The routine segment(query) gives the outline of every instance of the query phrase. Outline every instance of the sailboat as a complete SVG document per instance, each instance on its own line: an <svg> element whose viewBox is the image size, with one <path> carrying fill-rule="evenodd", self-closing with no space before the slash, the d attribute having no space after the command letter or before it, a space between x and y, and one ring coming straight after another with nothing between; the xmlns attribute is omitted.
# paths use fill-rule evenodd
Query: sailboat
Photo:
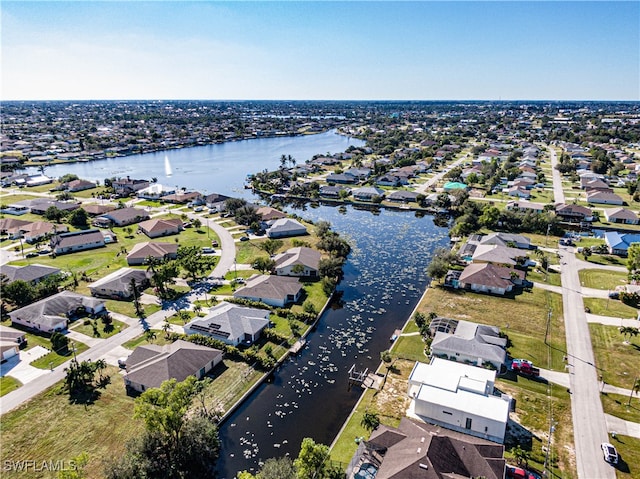
<svg viewBox="0 0 640 479"><path fill-rule="evenodd" d="M165 175L168 177L171 177L172 175L172 171L171 166L169 161L168 156L165 155L164 162L165 171Z"/></svg>

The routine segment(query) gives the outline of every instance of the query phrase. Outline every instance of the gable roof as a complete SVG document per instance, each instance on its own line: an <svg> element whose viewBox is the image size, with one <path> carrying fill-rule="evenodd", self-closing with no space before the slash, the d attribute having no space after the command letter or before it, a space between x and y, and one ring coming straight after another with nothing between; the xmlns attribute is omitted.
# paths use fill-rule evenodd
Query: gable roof
<svg viewBox="0 0 640 479"><path fill-rule="evenodd" d="M54 274L60 273L60 269L38 264L29 264L31 265L19 266L4 265L0 266L0 273L5 275L10 282L21 280L29 282L38 280Z"/></svg>
<svg viewBox="0 0 640 479"><path fill-rule="evenodd" d="M96 229L89 230L77 231L67 233L59 234L52 238L51 245L57 249L92 243L104 243L104 236L102 232Z"/></svg>
<svg viewBox="0 0 640 479"><path fill-rule="evenodd" d="M179 382L185 380L188 376L195 375L199 370L223 355L222 351L182 340L178 340L162 347L153 345L138 346L126 360L128 374L124 376L125 380L141 384L148 388L160 387L163 381L170 379L175 379Z"/></svg>
<svg viewBox="0 0 640 479"><path fill-rule="evenodd" d="M88 285L90 290L101 288L116 291L121 291L128 294L133 294L130 290L130 283L133 278L137 286L146 283L147 279L147 274L145 270L129 268L124 267Z"/></svg>
<svg viewBox="0 0 640 479"><path fill-rule="evenodd" d="M163 258L164 256L177 253L178 245L175 243L151 242L145 242L141 243L137 243L131 250L127 256L127 260L145 258L151 256L155 258Z"/></svg>
<svg viewBox="0 0 640 479"><path fill-rule="evenodd" d="M182 220L178 218L154 218L142 222L138 224L138 228L147 233L153 233L157 231L164 231L168 229L180 229L183 224Z"/></svg>
<svg viewBox="0 0 640 479"><path fill-rule="evenodd" d="M186 324L184 328L193 331L216 338L222 338L226 340L230 338L233 340L244 337L245 333L253 336L266 327L269 322L269 310L265 310L241 306L223 301L209 310L205 317L198 317Z"/></svg>
<svg viewBox="0 0 640 479"><path fill-rule="evenodd" d="M285 218L288 216L286 214L274 208L267 206L262 207L258 208L257 212L261 217L263 221L267 221L276 219Z"/></svg>
<svg viewBox="0 0 640 479"><path fill-rule="evenodd" d="M131 207L126 208L122 208L113 210L108 212L103 215L104 217L108 218L117 223L130 222L135 222L136 220L140 220L149 218L148 214L145 210L137 208Z"/></svg>
<svg viewBox="0 0 640 479"><path fill-rule="evenodd" d="M638 216L632 211L625 208L619 207L621 208L611 208L604 211L607 219L628 220L638 221Z"/></svg>

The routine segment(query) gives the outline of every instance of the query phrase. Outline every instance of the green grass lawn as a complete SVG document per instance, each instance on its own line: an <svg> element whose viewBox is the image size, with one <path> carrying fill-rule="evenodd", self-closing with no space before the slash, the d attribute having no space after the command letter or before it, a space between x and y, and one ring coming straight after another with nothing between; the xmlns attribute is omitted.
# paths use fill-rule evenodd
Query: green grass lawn
<svg viewBox="0 0 640 479"><path fill-rule="evenodd" d="M90 337L95 337L105 339L119 333L120 332L128 327L128 324L122 322L114 319L112 321L112 328L105 332L105 325L101 320L97 319L98 320L89 320L89 324L84 324L86 320L78 320L75 325L71 326L72 330L79 333L84 334Z"/></svg>
<svg viewBox="0 0 640 479"><path fill-rule="evenodd" d="M636 318L638 311L637 309L627 305L618 300L598 298L583 298L585 308L588 308L592 314L620 318Z"/></svg>
<svg viewBox="0 0 640 479"><path fill-rule="evenodd" d="M550 407L553 412L553 420L557 423L555 427L552 455L553 459L551 469L555 477L576 477L576 473L572 455L568 449L562 445L573 445L573 434L570 397L569 393L564 388L528 379L521 376L514 375L509 378L499 378L495 386L516 399L516 412L517 422L534 434L531 445L529 465L540 472L544 469L545 454L542 449L547 444L544 438L548 431L550 419L549 415ZM509 463L512 456L508 451L504 453Z"/></svg>
<svg viewBox="0 0 640 479"><path fill-rule="evenodd" d="M31 362L30 365L40 369L48 369L52 367L56 367L61 364L73 358L72 344L75 345L76 354L80 354L88 349L88 345L76 340L72 340L69 346L69 351L66 355L61 355L53 351L52 351L46 355ZM50 342L48 348L51 349L51 345Z"/></svg>
<svg viewBox="0 0 640 479"><path fill-rule="evenodd" d="M633 422L640 423L640 397L635 393L629 402L629 396L607 393L602 393L601 397L603 408L605 413Z"/></svg>
<svg viewBox="0 0 640 479"><path fill-rule="evenodd" d="M616 468L616 477L619 479L640 479L640 439L627 436L617 435L616 439L610 439L610 441L616 448L620 457L619 462Z"/></svg>
<svg viewBox="0 0 640 479"><path fill-rule="evenodd" d="M122 346L128 349L132 350L141 345L145 345L152 344L162 346L170 343L172 341L167 341L163 332L161 331L156 331L156 338L151 341L148 340L146 334L142 334L122 344Z"/></svg>
<svg viewBox="0 0 640 479"><path fill-rule="evenodd" d="M617 256L613 255L608 255L592 254L587 261L596 265L598 264L603 265L626 266L626 260ZM584 259L581 255L577 255L580 259Z"/></svg>
<svg viewBox="0 0 640 479"><path fill-rule="evenodd" d="M561 286L561 275L557 272L550 270L546 273L535 270L536 271L529 271L527 274L527 279L534 282L547 284L555 286Z"/></svg>
<svg viewBox="0 0 640 479"><path fill-rule="evenodd" d="M111 311L116 313L123 314L132 318L136 318L137 316L135 311L135 307L132 301L107 300L105 304L108 311ZM147 316L148 316L160 310L162 305L154 304L141 304L142 308Z"/></svg>
<svg viewBox="0 0 640 479"><path fill-rule="evenodd" d="M427 362L428 358L425 353L425 345L421 335L400 336L395 343L391 351L393 356L409 360Z"/></svg>
<svg viewBox="0 0 640 479"><path fill-rule="evenodd" d="M13 391L17 389L22 386L22 383L18 380L12 377L6 376L0 378L0 397Z"/></svg>
<svg viewBox="0 0 640 479"><path fill-rule="evenodd" d="M624 344L625 339L616 326L606 326L598 324L589 324L590 335L594 353L596 365L605 382L618 387L631 388L633 383L634 376L638 374L638 364L640 364L640 337L632 337L629 344Z"/></svg>
<svg viewBox="0 0 640 479"><path fill-rule="evenodd" d="M525 292L512 298L501 297L457 290L449 290L439 287L431 287L417 310L427 315L433 311L439 316L470 321L497 326L510 337L513 344L510 350L513 356L536 353L540 357L536 364L544 369L564 370L563 356L566 350L566 345L561 295L535 288L530 292ZM547 348L544 342L549 309L551 312L551 324L549 330L549 343L552 347L551 364L547 358Z"/></svg>
<svg viewBox="0 0 640 479"><path fill-rule="evenodd" d="M117 368L109 367L107 372L111 377L111 382L94 404L86 406L70 404L67 395L59 392L61 382L54 386L19 408L2 416L2 445L0 456L3 461L27 458L31 460L42 461L69 460L86 450L89 456L89 462L85 470L89 478L104 477L103 470L106 461L124 453L126 442L142 429L142 422L133 419L133 399L125 395L125 389ZM5 470L2 475L3 479L21 478L25 477L24 472L13 472ZM49 478L53 477L49 471L30 472L29 478Z"/></svg>
<svg viewBox="0 0 640 479"><path fill-rule="evenodd" d="M586 287L604 290L613 290L618 286L624 285L628 284L628 277L626 273L600 269L584 269L579 271L579 276L582 285Z"/></svg>

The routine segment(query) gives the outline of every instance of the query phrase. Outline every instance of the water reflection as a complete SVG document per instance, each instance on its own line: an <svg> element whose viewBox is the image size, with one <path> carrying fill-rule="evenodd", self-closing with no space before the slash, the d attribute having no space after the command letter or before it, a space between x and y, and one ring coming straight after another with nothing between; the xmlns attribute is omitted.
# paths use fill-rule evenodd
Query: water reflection
<svg viewBox="0 0 640 479"><path fill-rule="evenodd" d="M339 287L342 292L340 307L330 308L322 317L315 332L310 335L307 347L299 356L286 362L275 375L272 382L261 386L254 394L221 428L222 453L218 468L221 477L232 478L238 470L255 470L257 464L269 458L286 455L297 456L301 439L311 437L318 442L330 444L362 392L357 388L348 390L346 373L354 363L358 369L375 369L379 363L379 353L388 348L390 335L405 322L419 298L427 280L425 270L434 249L448 243L447 230L434 225L432 217L416 218L412 213L381 210L377 215L348 207L346 214L341 214L338 207L319 206L295 213L314 221L326 220L352 244L353 250L345 266L344 278Z"/></svg>

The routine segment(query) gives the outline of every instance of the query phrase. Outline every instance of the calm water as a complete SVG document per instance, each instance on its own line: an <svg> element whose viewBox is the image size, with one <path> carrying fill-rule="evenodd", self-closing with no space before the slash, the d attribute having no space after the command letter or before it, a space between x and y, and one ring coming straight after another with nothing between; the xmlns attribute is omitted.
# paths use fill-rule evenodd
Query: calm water
<svg viewBox="0 0 640 479"><path fill-rule="evenodd" d="M338 289L343 292L343 308L328 310L320 320L316 331L309 335L307 347L298 357L288 360L276 373L272 382L263 384L221 427L222 452L218 467L220 477L231 478L240 470L254 470L260 461L288 454L296 458L303 437L312 437L315 441L330 445L362 392L358 387L348 391L348 369L355 364L358 370L378 368L380 351L388 349L393 331L404 324L424 290L427 279L425 271L434 249L448 243L447 230L434 225L431 217L418 218L407 212L382 211L378 217L369 212L350 209L342 216L335 207L322 207L295 212L314 221L322 219L330 221L334 229L349 240L354 249L345 266L345 276Z"/></svg>
<svg viewBox="0 0 640 479"><path fill-rule="evenodd" d="M350 145L359 146L365 145L363 141L336 134L333 130L322 134L292 137L255 139L233 142L106 159L92 162L48 166L44 173L51 177L58 178L64 174L71 173L88 180L102 180L112 177L150 178L156 177L159 183L175 187L185 187L202 192L248 197L251 193L243 188L247 174L255 173L266 169L272 170L278 168L281 155L291 155L300 165L317 154L336 153L345 151ZM172 172L170 178L165 175L165 155L169 160ZM30 168L29 173L37 173L36 168Z"/></svg>

